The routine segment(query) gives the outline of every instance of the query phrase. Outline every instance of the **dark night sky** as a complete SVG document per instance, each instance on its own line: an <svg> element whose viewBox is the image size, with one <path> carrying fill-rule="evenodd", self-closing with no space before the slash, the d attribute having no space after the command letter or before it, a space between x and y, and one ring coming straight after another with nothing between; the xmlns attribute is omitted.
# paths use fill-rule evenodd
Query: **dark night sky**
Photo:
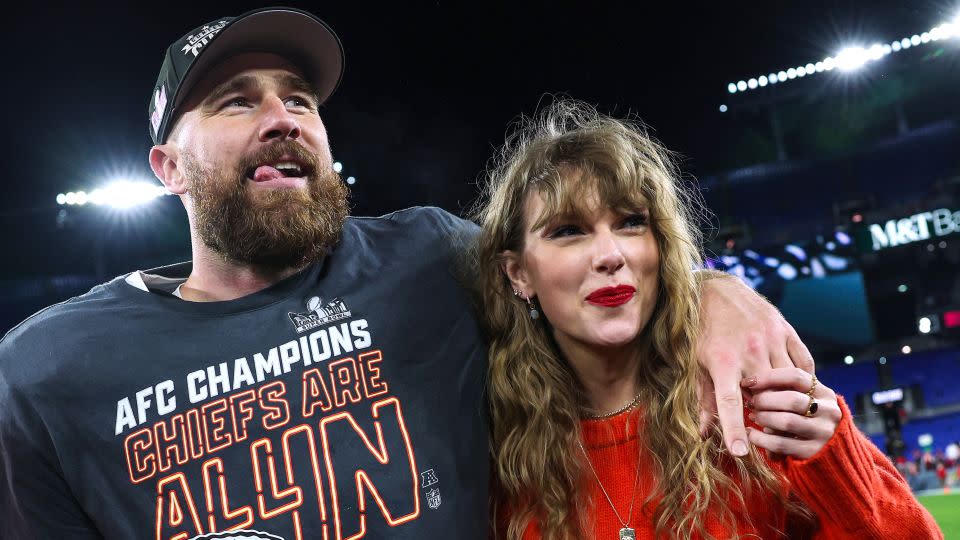
<svg viewBox="0 0 960 540"><path fill-rule="evenodd" d="M668 147L686 156L684 171L700 175L739 165L721 143L742 129L735 117L718 113L729 81L822 59L852 36L866 43L888 40L930 28L958 11L952 0L929 0L914 2L817 0L797 2L572 3L460 4L444 2L291 2L293 6L315 12L337 31L346 48L346 73L339 90L322 111L336 156L359 181L354 188L354 213L373 214L415 204L436 204L457 212L473 198L475 182L510 121L520 113L531 113L544 93L563 93L596 104L605 112L638 114ZM5 187L0 202L0 222L15 239L10 249L18 260L40 257L34 246L48 247L39 230L18 226L32 219L54 219L56 193L93 187L109 174L123 172L152 179L147 163L147 103L166 45L201 23L263 5L248 2L175 4L127 2L119 5L18 6L6 15L3 35Z"/></svg>

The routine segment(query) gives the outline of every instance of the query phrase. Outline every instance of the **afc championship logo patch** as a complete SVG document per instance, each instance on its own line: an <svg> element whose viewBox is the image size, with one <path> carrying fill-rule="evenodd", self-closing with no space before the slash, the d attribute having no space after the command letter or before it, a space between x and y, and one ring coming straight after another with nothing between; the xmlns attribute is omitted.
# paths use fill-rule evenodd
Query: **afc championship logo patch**
<svg viewBox="0 0 960 540"><path fill-rule="evenodd" d="M227 25L228 20L221 20L211 25L204 25L197 34L192 34L187 37L187 43L182 47L181 51L184 55L191 54L195 57L199 54L200 50L211 41L217 34L221 30Z"/></svg>
<svg viewBox="0 0 960 540"><path fill-rule="evenodd" d="M352 314L342 299L338 297L326 304L321 306L321 301L319 297L311 297L307 302L307 312L301 313L289 312L288 314L292 322L298 333L302 333L315 328L340 320L352 317Z"/></svg>
<svg viewBox="0 0 960 540"><path fill-rule="evenodd" d="M217 533L211 533L193 537L189 540L286 540L279 536L264 532L252 530L237 530Z"/></svg>

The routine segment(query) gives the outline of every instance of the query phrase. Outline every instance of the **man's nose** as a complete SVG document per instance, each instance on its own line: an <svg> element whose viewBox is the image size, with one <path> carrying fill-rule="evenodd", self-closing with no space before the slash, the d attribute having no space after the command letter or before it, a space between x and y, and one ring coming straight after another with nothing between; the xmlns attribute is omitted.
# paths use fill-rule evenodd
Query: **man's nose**
<svg viewBox="0 0 960 540"><path fill-rule="evenodd" d="M266 142L291 139L295 140L301 137L301 129L298 119L288 111L282 100L276 97L270 97L265 100L262 106L262 112L263 118L259 133L259 141Z"/></svg>

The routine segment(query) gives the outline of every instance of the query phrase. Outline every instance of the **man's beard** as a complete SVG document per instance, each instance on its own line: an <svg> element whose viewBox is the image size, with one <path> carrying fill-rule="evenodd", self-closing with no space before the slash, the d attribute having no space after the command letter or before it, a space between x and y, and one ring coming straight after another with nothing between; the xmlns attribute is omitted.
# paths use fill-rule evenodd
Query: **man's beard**
<svg viewBox="0 0 960 540"><path fill-rule="evenodd" d="M296 142L286 141L271 145L254 155L243 158L234 171L220 171L203 167L191 153L183 152L179 164L189 181L196 230L202 241L229 262L245 264L268 272L300 267L320 259L338 242L344 222L349 212L347 189L336 172ZM262 163L275 163L286 154L303 165L302 174L307 180L307 190L285 188L257 189L249 184L248 173Z"/></svg>

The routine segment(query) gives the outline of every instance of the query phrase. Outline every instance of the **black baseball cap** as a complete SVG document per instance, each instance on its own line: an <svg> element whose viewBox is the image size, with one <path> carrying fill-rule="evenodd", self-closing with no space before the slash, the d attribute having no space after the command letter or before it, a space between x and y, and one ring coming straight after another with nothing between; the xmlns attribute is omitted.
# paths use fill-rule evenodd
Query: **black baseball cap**
<svg viewBox="0 0 960 540"><path fill-rule="evenodd" d="M176 41L167 49L149 105L150 134L155 145L164 143L182 104L190 90L209 69L231 56L245 52L268 52L283 56L301 69L306 79L316 90L321 104L331 96L341 80L344 66L344 53L340 40L328 25L310 13L290 7L268 7L254 10L236 17L224 17L200 26Z"/></svg>

